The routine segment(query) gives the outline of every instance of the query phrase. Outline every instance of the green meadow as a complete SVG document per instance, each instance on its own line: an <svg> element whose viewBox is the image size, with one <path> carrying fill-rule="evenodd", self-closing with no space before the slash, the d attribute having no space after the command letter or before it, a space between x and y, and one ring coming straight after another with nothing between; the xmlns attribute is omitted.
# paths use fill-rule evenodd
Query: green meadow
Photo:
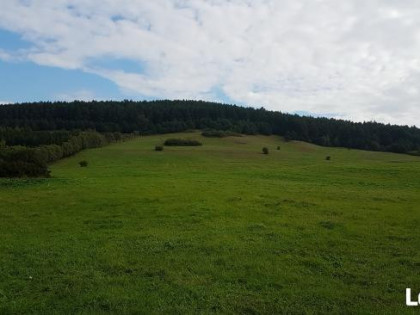
<svg viewBox="0 0 420 315"><path fill-rule="evenodd" d="M95 313L136 314L206 314L210 313L271 314L285 313L308 314L344 313L349 314L415 314L419 309L405 307L405 288L412 288L414 294L420 292L420 158L407 155L321 147L301 142L285 142L277 136L252 136L217 138L203 138L199 132L139 137L129 141L85 151L51 165L51 179L0 179L0 314L90 314ZM199 147L165 147L162 152L153 151L156 145L174 137L200 140L204 144ZM88 167L79 167L80 160L88 161ZM269 149L269 155L261 154L263 146Z"/></svg>

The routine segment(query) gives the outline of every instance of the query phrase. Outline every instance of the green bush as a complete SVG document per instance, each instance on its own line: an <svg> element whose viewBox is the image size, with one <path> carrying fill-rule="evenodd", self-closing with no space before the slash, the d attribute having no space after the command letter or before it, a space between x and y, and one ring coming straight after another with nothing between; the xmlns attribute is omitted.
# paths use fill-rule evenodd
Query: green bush
<svg viewBox="0 0 420 315"><path fill-rule="evenodd" d="M28 148L20 146L15 146L13 147L6 147L0 151L0 177L49 177L50 173L47 166L46 153L34 148Z"/></svg>
<svg viewBox="0 0 420 315"><path fill-rule="evenodd" d="M262 150L263 154L269 154L269 149L267 147L263 147Z"/></svg>
<svg viewBox="0 0 420 315"><path fill-rule="evenodd" d="M80 167L87 167L88 163L86 160L81 161L79 163Z"/></svg>
<svg viewBox="0 0 420 315"><path fill-rule="evenodd" d="M155 151L163 151L163 146L159 145L155 146Z"/></svg>

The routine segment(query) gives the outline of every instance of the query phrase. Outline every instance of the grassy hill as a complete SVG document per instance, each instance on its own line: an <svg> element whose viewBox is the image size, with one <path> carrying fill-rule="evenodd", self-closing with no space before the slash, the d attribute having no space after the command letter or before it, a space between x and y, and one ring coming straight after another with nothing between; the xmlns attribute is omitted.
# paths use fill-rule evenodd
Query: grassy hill
<svg viewBox="0 0 420 315"><path fill-rule="evenodd" d="M280 137L254 136L216 138L202 138L199 133L185 133L174 136L201 140L202 147L165 147L163 152L154 152L154 146L175 135L148 136L98 149L87 150L51 165L52 179L0 179L0 313L94 313L99 312L130 313L141 311L145 313L281 313L408 313L415 310L405 307L405 287L420 292L420 193L420 158L404 155L322 147L300 142L284 142ZM77 163L87 159L89 166L82 169ZM268 156L260 153L263 146L270 149Z"/></svg>

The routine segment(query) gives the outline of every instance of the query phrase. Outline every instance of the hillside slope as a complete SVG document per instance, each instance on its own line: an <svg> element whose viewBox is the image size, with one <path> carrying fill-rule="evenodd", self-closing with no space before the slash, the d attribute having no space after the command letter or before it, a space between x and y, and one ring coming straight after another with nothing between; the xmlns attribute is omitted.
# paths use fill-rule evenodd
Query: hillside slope
<svg viewBox="0 0 420 315"><path fill-rule="evenodd" d="M202 138L198 132L143 137L97 149L90 149L51 165L52 179L0 180L0 228L2 235L0 246L0 313L56 312L60 313L97 312L132 313L138 310L173 313L277 313L281 312L304 313L410 313L405 306L405 287L417 288L420 281L420 236L417 232L420 221L420 158L396 154L321 147L303 142L285 142L278 136L253 136L216 138ZM173 136L201 140L202 147L165 147L163 152L154 152L154 146ZM78 166L80 159L90 163L85 169ZM270 148L268 156L260 153L263 146Z"/></svg>

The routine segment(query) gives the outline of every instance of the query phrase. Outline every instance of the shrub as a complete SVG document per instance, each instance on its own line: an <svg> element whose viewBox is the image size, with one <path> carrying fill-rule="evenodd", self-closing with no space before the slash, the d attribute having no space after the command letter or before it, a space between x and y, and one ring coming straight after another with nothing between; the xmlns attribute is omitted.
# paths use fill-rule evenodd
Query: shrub
<svg viewBox="0 0 420 315"><path fill-rule="evenodd" d="M88 163L88 162L84 160L79 162L80 167L87 167Z"/></svg>
<svg viewBox="0 0 420 315"><path fill-rule="evenodd" d="M159 145L155 146L155 151L163 151L163 146Z"/></svg>
<svg viewBox="0 0 420 315"><path fill-rule="evenodd" d="M7 147L1 150L0 151L0 177L50 177L50 172L47 166L47 158L45 152L38 149L16 146L14 147Z"/></svg>
<svg viewBox="0 0 420 315"><path fill-rule="evenodd" d="M263 154L269 154L269 149L267 147L263 147L262 150Z"/></svg>
<svg viewBox="0 0 420 315"><path fill-rule="evenodd" d="M184 139L177 139L171 138L173 139L167 139L164 143L165 146L201 146L202 144L202 143L196 140Z"/></svg>
<svg viewBox="0 0 420 315"><path fill-rule="evenodd" d="M277 150L280 150L282 148L279 146L277 146Z"/></svg>
<svg viewBox="0 0 420 315"><path fill-rule="evenodd" d="M326 158L327 161L330 161L331 159L330 155L329 157L328 155Z"/></svg>

